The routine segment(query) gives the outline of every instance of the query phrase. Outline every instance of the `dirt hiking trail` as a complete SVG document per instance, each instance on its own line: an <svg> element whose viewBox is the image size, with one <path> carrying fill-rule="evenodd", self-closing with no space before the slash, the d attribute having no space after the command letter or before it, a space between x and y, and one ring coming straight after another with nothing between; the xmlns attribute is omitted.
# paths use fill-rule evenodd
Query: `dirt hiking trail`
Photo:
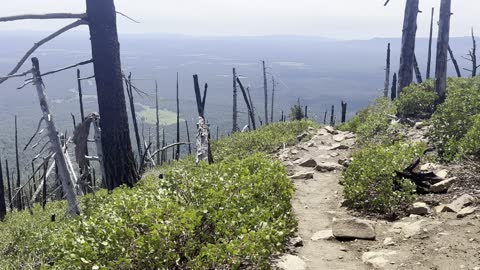
<svg viewBox="0 0 480 270"><path fill-rule="evenodd" d="M289 241L289 253L277 258L274 269L295 270L317 269L322 270L403 269L427 269L444 270L463 269L480 270L480 212L472 207L479 202L480 190L471 192L472 201L467 201L474 212L458 219L458 213L436 213L432 209L441 203L432 198L425 206L428 211L393 222L366 217L342 207L343 195L342 172L350 160L355 142L355 134L338 131L330 127L318 129L310 128L308 132L299 136L299 141L311 136L311 140L280 150L276 155L287 167L290 178L294 181L296 192L292 204L299 223L297 237ZM417 201L429 199L420 196Z"/></svg>

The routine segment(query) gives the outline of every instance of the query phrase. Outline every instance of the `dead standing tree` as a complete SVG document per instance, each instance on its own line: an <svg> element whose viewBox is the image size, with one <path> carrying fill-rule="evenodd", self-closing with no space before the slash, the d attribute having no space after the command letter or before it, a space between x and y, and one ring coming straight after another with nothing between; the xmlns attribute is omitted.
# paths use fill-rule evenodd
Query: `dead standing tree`
<svg viewBox="0 0 480 270"><path fill-rule="evenodd" d="M139 133L138 123L136 115L135 103L134 102L133 90L132 79L131 80L132 74L130 73L128 77L129 78L125 77L125 79L126 89L130 106L130 110L132 119L132 121L134 128L135 137L137 145L137 149L139 158L140 163L140 159L143 155L142 146L142 144Z"/></svg>
<svg viewBox="0 0 480 270"><path fill-rule="evenodd" d="M432 6L431 17L430 27L429 38L428 52L427 61L427 65L426 78L427 80L430 79L431 69L432 48L433 38L433 30L434 16L435 10Z"/></svg>
<svg viewBox="0 0 480 270"><path fill-rule="evenodd" d="M459 67L458 63L450 46L448 46L448 52L450 56L452 62L454 66L457 75L460 79L462 76L461 71Z"/></svg>
<svg viewBox="0 0 480 270"><path fill-rule="evenodd" d="M422 83L423 81L420 69L419 68L419 67L416 56L414 53L414 74L415 72L416 79L418 83Z"/></svg>
<svg viewBox="0 0 480 270"><path fill-rule="evenodd" d="M384 97L387 98L390 84L390 74L391 56L391 45L392 44L388 43L387 49L386 66L386 70L385 68L386 74L384 86Z"/></svg>
<svg viewBox="0 0 480 270"><path fill-rule="evenodd" d="M1 158L0 159L0 221L3 221L7 213L7 210L5 202L5 193L4 182L2 165Z"/></svg>
<svg viewBox="0 0 480 270"><path fill-rule="evenodd" d="M198 75L193 75L194 84L194 88L196 99L199 118L197 125L197 129L196 150L196 164L203 160L207 160L209 164L213 164L213 158L210 146L210 142L211 138L210 133L209 126L205 119L205 105L208 87L208 84L205 84L204 92L202 97L198 79Z"/></svg>
<svg viewBox="0 0 480 270"><path fill-rule="evenodd" d="M237 95L238 91L237 90L237 83L236 79L237 79L236 69L234 67L233 70L233 116L232 118L233 122L232 133L234 133L238 131L239 130L238 121Z"/></svg>
<svg viewBox="0 0 480 270"><path fill-rule="evenodd" d="M472 49L469 51L468 56L469 57L462 57L466 60L471 62L472 64L472 68L470 69L464 68L464 70L471 72L472 76L472 78L477 76L477 70L480 66L480 65L477 65L477 60L476 49L477 51L476 41L473 28L472 28L471 32L472 40Z"/></svg>
<svg viewBox="0 0 480 270"><path fill-rule="evenodd" d="M180 143L180 111L179 92L179 76L177 71L176 86L176 107L177 111L176 128L176 142L177 144ZM180 145L177 145L175 149L174 159L178 161L180 158Z"/></svg>
<svg viewBox="0 0 480 270"><path fill-rule="evenodd" d="M256 124L253 106L251 102L250 96L248 92L245 89L241 81L240 82L240 78L237 77L237 81L240 88L242 92L247 108L250 119L250 123L252 124L252 129L255 130L256 130Z"/></svg>
<svg viewBox="0 0 480 270"><path fill-rule="evenodd" d="M446 95L447 79L447 63L448 57L449 35L450 29L451 7L451 0L442 0L441 3L440 14L439 27L439 31L437 43L436 71L436 76L435 89L437 94L439 98L437 103L442 103L445 99Z"/></svg>
<svg viewBox="0 0 480 270"><path fill-rule="evenodd" d="M265 118L265 125L268 125L268 87L266 70L265 61L262 61L263 70L264 88L264 100Z"/></svg>

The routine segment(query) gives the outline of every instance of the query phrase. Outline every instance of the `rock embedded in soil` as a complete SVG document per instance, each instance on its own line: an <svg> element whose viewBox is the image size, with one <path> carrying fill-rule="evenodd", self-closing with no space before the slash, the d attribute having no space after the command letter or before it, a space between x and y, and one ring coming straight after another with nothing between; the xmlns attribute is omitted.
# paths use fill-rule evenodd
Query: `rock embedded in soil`
<svg viewBox="0 0 480 270"><path fill-rule="evenodd" d="M389 237L385 238L385 239L383 243L385 246L391 246L395 245L395 243L392 238Z"/></svg>
<svg viewBox="0 0 480 270"><path fill-rule="evenodd" d="M364 239L367 240L375 240L376 236L374 224L373 222L356 218L338 219L334 218L332 224L332 230L333 234L337 239L344 240Z"/></svg>
<svg viewBox="0 0 480 270"><path fill-rule="evenodd" d="M312 172L301 172L303 173L298 173L290 177L293 180L304 180L313 179L314 173Z"/></svg>
<svg viewBox="0 0 480 270"><path fill-rule="evenodd" d="M455 200L451 203L446 206L448 209L450 211L458 213L460 211L465 207L470 205L474 203L475 200L471 195L465 194Z"/></svg>
<svg viewBox="0 0 480 270"><path fill-rule="evenodd" d="M377 251L372 251L364 253L363 252L362 258L362 262L376 269L384 269L391 264L391 259L389 258L397 254L397 252L396 251L388 250L379 250Z"/></svg>
<svg viewBox="0 0 480 270"><path fill-rule="evenodd" d="M328 172L336 170L339 170L343 168L344 167L339 164L330 162L321 162L323 163L319 163L315 168L317 171L324 172Z"/></svg>
<svg viewBox="0 0 480 270"><path fill-rule="evenodd" d="M456 182L457 178L455 177L454 177L442 181L431 186L430 188L430 192L435 193L442 193L447 192L450 187Z"/></svg>
<svg viewBox="0 0 480 270"><path fill-rule="evenodd" d="M305 270L306 268L306 264L300 257L289 254L286 254L281 257L278 260L275 266L279 269L284 270Z"/></svg>
<svg viewBox="0 0 480 270"><path fill-rule="evenodd" d="M338 143L342 142L346 139L344 135L338 134L340 135L337 135L333 136L333 140Z"/></svg>
<svg viewBox="0 0 480 270"><path fill-rule="evenodd" d="M423 165L421 165L420 170L423 171L430 171L438 169L439 165L431 163L427 163Z"/></svg>
<svg viewBox="0 0 480 270"><path fill-rule="evenodd" d="M435 173L436 176L443 179L446 179L449 173L449 171L445 169L441 170L440 170L436 172Z"/></svg>
<svg viewBox="0 0 480 270"><path fill-rule="evenodd" d="M466 207L464 208L458 212L457 217L458 218L463 218L472 214L478 209L474 207Z"/></svg>
<svg viewBox="0 0 480 270"><path fill-rule="evenodd" d="M410 210L410 213L416 215L426 215L430 214L430 209L426 203L422 202L415 202Z"/></svg>
<svg viewBox="0 0 480 270"><path fill-rule="evenodd" d="M325 130L329 133L335 135L339 134L337 133L339 132L332 127L330 126L325 126L324 129Z"/></svg>
<svg viewBox="0 0 480 270"><path fill-rule="evenodd" d="M302 140L308 137L308 133L305 132L303 133L298 136L297 135L297 139L298 141L302 141Z"/></svg>
<svg viewBox="0 0 480 270"><path fill-rule="evenodd" d="M337 150L346 150L350 148L349 146L343 144L337 143L335 144L333 144L328 150L334 151Z"/></svg>
<svg viewBox="0 0 480 270"><path fill-rule="evenodd" d="M288 245L294 247L299 247L303 246L303 239L300 237L293 237L295 238L290 238L288 242Z"/></svg>
<svg viewBox="0 0 480 270"><path fill-rule="evenodd" d="M334 239L334 238L332 230L322 230L322 231L315 232L311 238L312 241L326 240L330 240Z"/></svg>
<svg viewBox="0 0 480 270"><path fill-rule="evenodd" d="M312 158L305 158L307 159L300 160L299 165L299 166L303 167L307 167L314 168L317 166L317 162Z"/></svg>

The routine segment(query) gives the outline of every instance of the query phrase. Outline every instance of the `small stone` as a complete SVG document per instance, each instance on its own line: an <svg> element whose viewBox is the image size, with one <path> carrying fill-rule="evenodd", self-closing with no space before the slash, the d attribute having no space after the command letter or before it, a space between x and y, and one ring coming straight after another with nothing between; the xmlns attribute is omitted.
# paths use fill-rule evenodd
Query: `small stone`
<svg viewBox="0 0 480 270"><path fill-rule="evenodd" d="M386 267L389 263L389 257L393 256L397 254L397 252L389 250L378 250L380 251L375 251L367 252L362 255L362 261L363 263L371 266L376 269L385 269Z"/></svg>
<svg viewBox="0 0 480 270"><path fill-rule="evenodd" d="M338 134L338 131L333 128L334 127L329 126L325 126L324 129L325 130L329 133L334 135Z"/></svg>
<svg viewBox="0 0 480 270"><path fill-rule="evenodd" d="M358 239L375 240L376 236L375 230L373 222L367 220L363 220L355 218L338 219L334 218L332 224L332 231L334 236L338 239Z"/></svg>
<svg viewBox="0 0 480 270"><path fill-rule="evenodd" d="M448 205L446 206L449 210L450 211L458 213L461 210L465 207L471 205L475 200L471 195L465 194L464 194Z"/></svg>
<svg viewBox="0 0 480 270"><path fill-rule="evenodd" d="M449 212L450 210L447 206L447 205L442 204L440 205L435 207L435 211L437 214L440 213Z"/></svg>
<svg viewBox="0 0 480 270"><path fill-rule="evenodd" d="M276 267L278 267L278 269L285 270L305 270L306 268L306 264L302 259L297 256L296 256L289 254L285 254L287 255L283 255L281 258L280 257L276 263Z"/></svg>
<svg viewBox="0 0 480 270"><path fill-rule="evenodd" d="M311 238L312 241L326 240L330 240L334 239L333 233L332 230L323 230L315 233L314 234Z"/></svg>
<svg viewBox="0 0 480 270"><path fill-rule="evenodd" d="M474 207L466 207L464 208L458 212L457 217L458 218L463 218L472 214L478 209Z"/></svg>
<svg viewBox="0 0 480 270"><path fill-rule="evenodd" d="M309 142L307 145L307 147L315 147L315 143L313 142Z"/></svg>
<svg viewBox="0 0 480 270"><path fill-rule="evenodd" d="M323 172L328 172L336 170L339 170L343 168L340 164L328 162L323 162L319 164L314 168L318 171Z"/></svg>
<svg viewBox="0 0 480 270"><path fill-rule="evenodd" d="M338 259L343 259L344 257L345 256L340 256L342 255L338 256Z"/></svg>
<svg viewBox="0 0 480 270"><path fill-rule="evenodd" d="M289 245L295 247L299 247L303 246L303 239L300 237L296 237L289 239Z"/></svg>
<svg viewBox="0 0 480 270"><path fill-rule="evenodd" d="M305 179L303 180L313 179L314 173L312 172L304 172L302 173L298 173L290 177L290 178L294 180L298 180Z"/></svg>
<svg viewBox="0 0 480 270"><path fill-rule="evenodd" d="M423 165L420 168L421 171L430 171L438 169L439 165L431 163L427 163Z"/></svg>
<svg viewBox="0 0 480 270"><path fill-rule="evenodd" d="M303 133L298 136L297 135L297 139L298 141L302 141L302 140L308 137L308 133L305 132Z"/></svg>
<svg viewBox="0 0 480 270"><path fill-rule="evenodd" d="M331 157L338 157L339 155L339 153L334 152L329 154Z"/></svg>
<svg viewBox="0 0 480 270"><path fill-rule="evenodd" d="M435 172L435 175L440 178L445 179L446 179L449 173L449 171L445 169Z"/></svg>
<svg viewBox="0 0 480 270"><path fill-rule="evenodd" d="M395 245L395 243L392 238L389 237L385 238L385 239L383 243L385 246L391 246Z"/></svg>
<svg viewBox="0 0 480 270"><path fill-rule="evenodd" d="M337 143L335 144L333 144L331 148L328 149L332 151L339 150L346 150L350 148L349 146Z"/></svg>
<svg viewBox="0 0 480 270"><path fill-rule="evenodd" d="M308 167L313 168L317 166L317 162L312 158L305 158L307 159L300 160L299 165L299 166L304 167Z"/></svg>
<svg viewBox="0 0 480 270"><path fill-rule="evenodd" d="M427 215L430 213L430 209L426 203L422 202L415 202L410 210L410 213L416 215Z"/></svg>
<svg viewBox="0 0 480 270"><path fill-rule="evenodd" d="M430 188L430 192L435 193L442 193L448 191L448 190L458 178L454 177L442 181L431 186Z"/></svg>
<svg viewBox="0 0 480 270"><path fill-rule="evenodd" d="M345 140L345 136L343 135L336 135L332 137L334 138L333 139L334 141L339 143Z"/></svg>

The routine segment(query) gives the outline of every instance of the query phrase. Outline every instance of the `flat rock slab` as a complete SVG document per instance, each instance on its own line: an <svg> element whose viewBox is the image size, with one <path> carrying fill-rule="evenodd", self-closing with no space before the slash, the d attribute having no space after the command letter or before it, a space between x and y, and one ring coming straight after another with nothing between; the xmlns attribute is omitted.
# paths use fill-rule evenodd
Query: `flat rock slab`
<svg viewBox="0 0 480 270"><path fill-rule="evenodd" d="M298 173L290 177L291 179L296 180L302 180L302 179L304 180L313 179L314 173L312 172L305 172L303 173Z"/></svg>
<svg viewBox="0 0 480 270"><path fill-rule="evenodd" d="M332 224L332 232L334 236L338 239L345 240L361 239L370 240L375 240L376 236L375 230L374 223L370 221L354 218L338 219L334 218Z"/></svg>
<svg viewBox="0 0 480 270"><path fill-rule="evenodd" d="M341 165L336 163L330 162L321 162L323 163L319 163L315 168L317 171L324 172L328 172L336 170L340 170L344 167Z"/></svg>
<svg viewBox="0 0 480 270"><path fill-rule="evenodd" d="M437 171L436 170L435 175L438 176L440 178L446 179L449 173L449 171L445 169Z"/></svg>
<svg viewBox="0 0 480 270"><path fill-rule="evenodd" d="M303 159L298 162L300 164L298 165L302 167L306 167L315 168L317 166L317 162L312 158L305 158L307 159Z"/></svg>
<svg viewBox="0 0 480 270"><path fill-rule="evenodd" d="M332 127L330 126L325 126L324 129L325 130L329 133L335 135L337 135L339 132Z"/></svg>
<svg viewBox="0 0 480 270"><path fill-rule="evenodd" d="M306 264L302 259L297 256L292 255L290 254L286 254L279 258L275 266L279 269L284 270L305 270L306 268Z"/></svg>
<svg viewBox="0 0 480 270"><path fill-rule="evenodd" d="M340 135L340 134L338 135L334 135L333 138L334 141L339 143L344 141L346 138L344 135Z"/></svg>
<svg viewBox="0 0 480 270"><path fill-rule="evenodd" d="M430 214L430 209L426 203L422 202L415 202L410 210L410 214L421 215L426 215Z"/></svg>
<svg viewBox="0 0 480 270"><path fill-rule="evenodd" d="M396 255L397 253L396 251L388 250L377 250L379 251L374 251L363 253L362 258L362 262L376 269L389 269L386 267L390 266L391 258L392 257Z"/></svg>
<svg viewBox="0 0 480 270"><path fill-rule="evenodd" d="M396 232L399 233L401 232L407 238L420 234L422 230L423 220L418 220L420 221L412 222L398 222L394 224L392 229L390 231Z"/></svg>
<svg viewBox="0 0 480 270"><path fill-rule="evenodd" d="M458 213L459 212L464 208L474 203L475 200L471 195L465 194L455 200L451 203L446 206L447 207L449 211Z"/></svg>
<svg viewBox="0 0 480 270"><path fill-rule="evenodd" d="M450 187L456 182L457 178L455 177L454 177L442 181L431 186L430 188L430 192L435 193L442 193L447 192ZM447 173L448 175L448 172Z"/></svg>
<svg viewBox="0 0 480 270"><path fill-rule="evenodd" d="M457 217L458 218L463 218L472 214L476 212L475 211L478 209L475 207L466 207L464 208L458 212Z"/></svg>
<svg viewBox="0 0 480 270"><path fill-rule="evenodd" d="M328 150L334 151L337 150L346 150L350 148L348 145L341 144L339 143L335 143L337 144L333 144Z"/></svg>
<svg viewBox="0 0 480 270"><path fill-rule="evenodd" d="M332 231L333 230L325 230L319 231L315 233L314 233L312 237L311 238L312 241L327 240L331 240L335 238Z"/></svg>

